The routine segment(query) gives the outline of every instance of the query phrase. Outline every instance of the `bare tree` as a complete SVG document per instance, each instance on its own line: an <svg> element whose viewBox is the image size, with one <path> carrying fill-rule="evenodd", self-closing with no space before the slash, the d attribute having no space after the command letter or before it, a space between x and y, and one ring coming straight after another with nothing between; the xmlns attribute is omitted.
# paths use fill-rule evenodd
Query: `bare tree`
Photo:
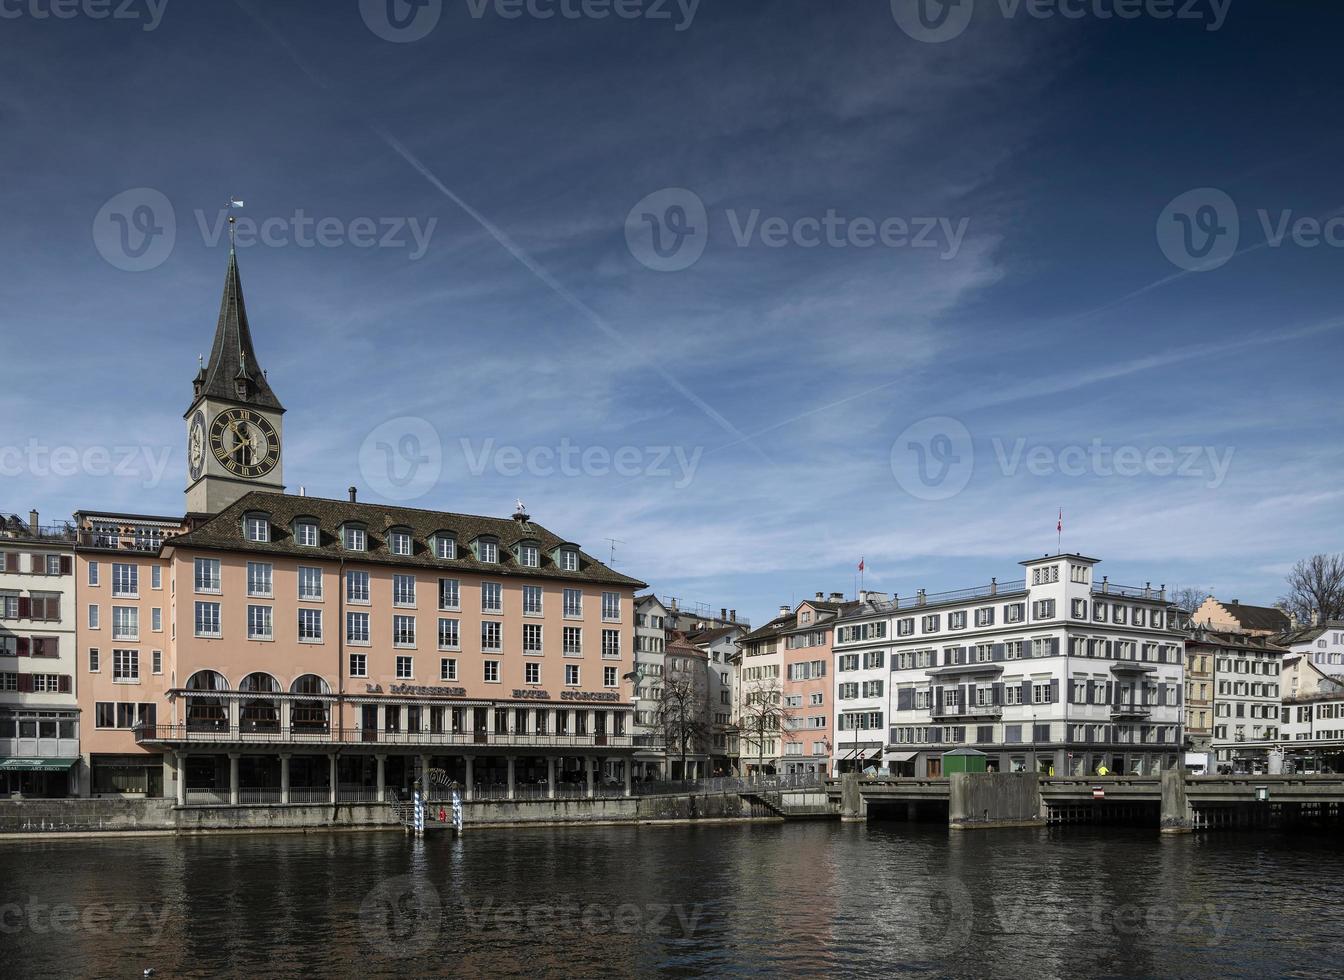
<svg viewBox="0 0 1344 980"><path fill-rule="evenodd" d="M657 722L662 731L666 746L678 749L682 764L682 778L686 778L688 754L692 746L699 748L707 734L703 706L705 691L688 671L678 671L665 674L657 709Z"/></svg>
<svg viewBox="0 0 1344 980"><path fill-rule="evenodd" d="M1318 554L1297 562L1286 578L1288 593L1279 599L1279 607L1288 613L1296 616L1299 622L1310 623L1318 613L1323 621L1344 617L1344 554Z"/></svg>
<svg viewBox="0 0 1344 980"><path fill-rule="evenodd" d="M793 738L787 726L792 712L784 705L781 685L777 677L753 682L741 695L739 715L736 725L740 733L746 736L748 742L754 742L757 756L757 773L764 772L765 739L780 735L785 742Z"/></svg>
<svg viewBox="0 0 1344 980"><path fill-rule="evenodd" d="M1191 614L1195 612L1212 593L1200 587L1185 586L1171 589L1169 594L1171 603L1184 612Z"/></svg>

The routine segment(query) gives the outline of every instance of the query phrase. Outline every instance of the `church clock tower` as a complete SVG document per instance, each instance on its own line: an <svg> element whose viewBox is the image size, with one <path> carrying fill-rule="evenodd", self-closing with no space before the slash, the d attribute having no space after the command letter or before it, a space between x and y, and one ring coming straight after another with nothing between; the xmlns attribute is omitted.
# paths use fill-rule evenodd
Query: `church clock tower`
<svg viewBox="0 0 1344 980"><path fill-rule="evenodd" d="M251 490L283 492L282 455L282 417L285 411L270 387L254 351L235 254L231 247L219 316L209 360L202 365L193 383L194 399L185 416L188 454L187 513L194 514L217 514Z"/></svg>

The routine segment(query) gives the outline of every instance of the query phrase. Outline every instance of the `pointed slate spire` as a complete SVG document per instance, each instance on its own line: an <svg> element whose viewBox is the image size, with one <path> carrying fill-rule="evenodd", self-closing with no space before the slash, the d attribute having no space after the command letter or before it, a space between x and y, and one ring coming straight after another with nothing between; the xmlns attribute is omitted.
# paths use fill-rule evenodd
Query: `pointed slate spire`
<svg viewBox="0 0 1344 980"><path fill-rule="evenodd" d="M204 369L204 376L196 392L196 397L211 397L232 402L238 402L283 412L283 408L270 387L264 371L257 371L257 360L249 328L235 251L231 248L217 326L209 359Z"/></svg>

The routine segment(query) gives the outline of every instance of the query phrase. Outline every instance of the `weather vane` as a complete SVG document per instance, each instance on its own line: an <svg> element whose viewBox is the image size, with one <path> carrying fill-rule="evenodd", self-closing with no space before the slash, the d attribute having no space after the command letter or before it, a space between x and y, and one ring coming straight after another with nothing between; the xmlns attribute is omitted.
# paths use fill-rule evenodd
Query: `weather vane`
<svg viewBox="0 0 1344 980"><path fill-rule="evenodd" d="M243 208L244 204L243 200L230 196L229 202L226 209L230 212L227 219L229 230L231 251L234 251L235 239L235 225L236 219L232 212L233 210Z"/></svg>

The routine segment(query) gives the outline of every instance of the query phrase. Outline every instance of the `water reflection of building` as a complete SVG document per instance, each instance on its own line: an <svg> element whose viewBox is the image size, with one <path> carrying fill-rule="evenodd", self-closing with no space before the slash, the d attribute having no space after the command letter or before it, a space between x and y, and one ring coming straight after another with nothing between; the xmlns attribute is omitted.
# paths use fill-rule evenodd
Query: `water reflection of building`
<svg viewBox="0 0 1344 980"><path fill-rule="evenodd" d="M524 514L495 518L358 502L354 487L342 501L283 493L283 411L255 354L235 256L231 254L212 352L193 382L193 403L186 413L189 474L185 517L79 512L74 572L81 588L79 703L84 719L85 792L176 796L179 801L288 802L383 798L386 788L402 788L431 766L468 785L555 787L566 779L592 786L600 773L629 777L633 599L640 582L614 571Z"/></svg>

